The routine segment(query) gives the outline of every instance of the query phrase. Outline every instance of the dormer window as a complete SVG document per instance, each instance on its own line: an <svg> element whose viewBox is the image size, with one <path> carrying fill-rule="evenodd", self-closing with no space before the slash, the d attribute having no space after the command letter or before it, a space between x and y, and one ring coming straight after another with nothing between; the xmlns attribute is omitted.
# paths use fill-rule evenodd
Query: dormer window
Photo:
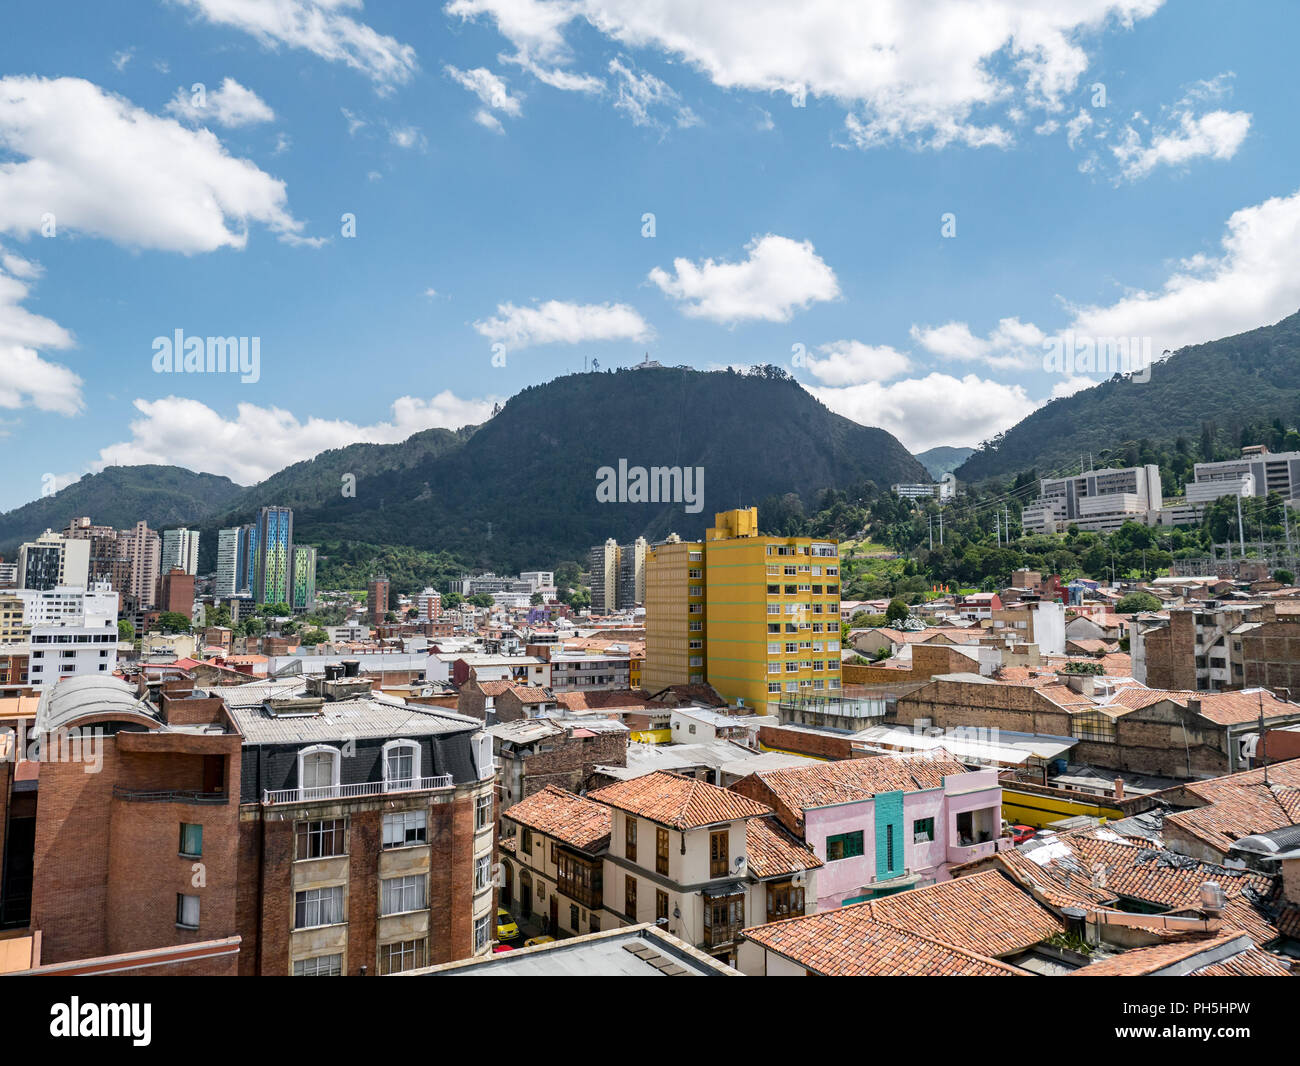
<svg viewBox="0 0 1300 1066"><path fill-rule="evenodd" d="M311 794L315 789L317 796L330 795L337 791L340 783L341 755L338 749L323 744L304 749L299 754L298 779L305 798L313 798Z"/></svg>
<svg viewBox="0 0 1300 1066"><path fill-rule="evenodd" d="M418 787L420 776L420 749L418 744L411 740L395 740L384 744L383 757L385 790L390 791L414 789Z"/></svg>

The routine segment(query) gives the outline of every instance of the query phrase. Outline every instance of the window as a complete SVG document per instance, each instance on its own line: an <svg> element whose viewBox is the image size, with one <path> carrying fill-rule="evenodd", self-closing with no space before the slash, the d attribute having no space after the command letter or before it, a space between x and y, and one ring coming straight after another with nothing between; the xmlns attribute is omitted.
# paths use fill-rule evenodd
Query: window
<svg viewBox="0 0 1300 1066"><path fill-rule="evenodd" d="M342 976L342 954L333 954L314 957L295 961L293 965L293 976Z"/></svg>
<svg viewBox="0 0 1300 1066"><path fill-rule="evenodd" d="M656 890L656 920L667 920L669 899L667 893L661 890Z"/></svg>
<svg viewBox="0 0 1300 1066"><path fill-rule="evenodd" d="M343 906L343 886L332 886L324 888L311 889L295 893L295 929L300 929L342 923L344 919Z"/></svg>
<svg viewBox="0 0 1300 1066"><path fill-rule="evenodd" d="M420 748L415 742L406 740L394 740L384 744L384 781L386 790L398 790L418 787L420 772Z"/></svg>
<svg viewBox="0 0 1300 1066"><path fill-rule="evenodd" d="M895 826L891 823L886 826L886 868L891 871L895 869Z"/></svg>
<svg viewBox="0 0 1300 1066"><path fill-rule="evenodd" d="M625 916L635 923L637 915L637 879L633 876L627 875L625 879Z"/></svg>
<svg viewBox="0 0 1300 1066"><path fill-rule="evenodd" d="M918 844L932 842L934 839L934 818L926 818L913 821L913 835L914 843Z"/></svg>
<svg viewBox="0 0 1300 1066"><path fill-rule="evenodd" d="M804 888L788 882L769 883L767 887L767 921L770 922L790 917L804 915Z"/></svg>
<svg viewBox="0 0 1300 1066"><path fill-rule="evenodd" d="M477 796L475 803L475 831L487 828L491 823L493 810L493 797L489 794Z"/></svg>
<svg viewBox="0 0 1300 1066"><path fill-rule="evenodd" d="M521 845L523 852L531 858L533 847L533 840L531 828L524 826L521 832Z"/></svg>
<svg viewBox="0 0 1300 1066"><path fill-rule="evenodd" d="M305 749L299 754L299 781L301 790L324 789L333 789L339 785L340 755L339 750L326 746L318 746Z"/></svg>
<svg viewBox="0 0 1300 1066"><path fill-rule="evenodd" d="M408 940L380 946L379 953L380 971L381 975L401 972L424 966L424 940Z"/></svg>
<svg viewBox="0 0 1300 1066"><path fill-rule="evenodd" d="M474 946L475 952L482 951L487 947L490 936L490 916L484 916L474 921Z"/></svg>
<svg viewBox="0 0 1300 1066"><path fill-rule="evenodd" d="M331 819L327 820L300 822L296 826L296 845L295 858L299 860L323 858L345 854L345 823L343 819Z"/></svg>
<svg viewBox="0 0 1300 1066"><path fill-rule="evenodd" d="M412 810L385 814L383 818L383 847L387 849L419 845L427 843L427 812L423 810Z"/></svg>
<svg viewBox="0 0 1300 1066"><path fill-rule="evenodd" d="M1108 743L1116 743L1116 725L1114 719L1100 712L1090 712L1073 716L1071 734L1077 739Z"/></svg>
<svg viewBox="0 0 1300 1066"><path fill-rule="evenodd" d="M667 876L669 872L669 833L667 829L660 827L656 827L656 873Z"/></svg>
<svg viewBox="0 0 1300 1066"><path fill-rule="evenodd" d="M710 832L710 877L726 876L729 871L729 834L727 830Z"/></svg>
<svg viewBox="0 0 1300 1066"><path fill-rule="evenodd" d="M475 892L482 892L491 886L491 855L485 855L475 859Z"/></svg>
<svg viewBox="0 0 1300 1066"><path fill-rule="evenodd" d="M177 901L176 924L184 928L193 929L199 929L199 912L200 908L199 897L195 895L177 894Z"/></svg>
<svg viewBox="0 0 1300 1066"><path fill-rule="evenodd" d="M180 833L179 854L188 857L200 857L202 853L202 846L203 826L198 824L180 823Z"/></svg>
<svg viewBox="0 0 1300 1066"><path fill-rule="evenodd" d="M426 884L424 875L412 875L381 880L381 915L397 914L424 909L427 905L426 900Z"/></svg>
<svg viewBox="0 0 1300 1066"><path fill-rule="evenodd" d="M625 816L625 857L630 860L635 861L637 857L637 819L633 816Z"/></svg>
<svg viewBox="0 0 1300 1066"><path fill-rule="evenodd" d="M826 840L826 861L834 861L846 858L862 856L864 852L864 835L862 830L830 836Z"/></svg>
<svg viewBox="0 0 1300 1066"><path fill-rule="evenodd" d="M579 908L576 904L570 904L569 910L570 922L570 928L576 932L580 929Z"/></svg>

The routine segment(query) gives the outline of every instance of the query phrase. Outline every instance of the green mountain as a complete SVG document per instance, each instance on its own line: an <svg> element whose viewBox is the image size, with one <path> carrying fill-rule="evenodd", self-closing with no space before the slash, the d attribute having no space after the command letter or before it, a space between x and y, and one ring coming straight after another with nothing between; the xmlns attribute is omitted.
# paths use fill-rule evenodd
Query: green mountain
<svg viewBox="0 0 1300 1066"><path fill-rule="evenodd" d="M62 530L73 517L88 516L97 524L126 528L143 518L154 529L186 525L197 526L210 516L226 508L244 489L227 478L171 466L144 465L108 467L98 474L88 475L59 491L0 515L0 549L10 553L17 544L39 535L44 529Z"/></svg>
<svg viewBox="0 0 1300 1066"><path fill-rule="evenodd" d="M927 470L936 482L945 474L954 471L960 466L975 452L975 448L965 447L938 446L917 454L916 458Z"/></svg>
<svg viewBox="0 0 1300 1066"><path fill-rule="evenodd" d="M1299 312L1275 324L1219 340L1185 347L1150 368L1150 381L1137 381L1134 375L1121 375L1068 397L1053 400L983 446L955 471L964 483L1035 469L1040 476L1072 466L1077 471L1081 453L1096 455L1128 441L1146 440L1156 447L1173 445L1178 439L1199 440L1207 428L1212 442L1234 444L1246 427L1277 420L1292 426L1300 415L1300 316Z"/></svg>
<svg viewBox="0 0 1300 1066"><path fill-rule="evenodd" d="M321 547L321 572L353 583L375 565L409 573L411 582L434 580L456 563L514 571L582 559L590 546L613 536L622 544L642 535L655 540L675 530L684 537L700 537L717 511L794 493L810 506L820 489L927 479L926 469L891 435L835 415L779 369L703 372L683 368L626 370L571 375L521 391L485 424L456 431L430 430L393 445L354 444L294 465L246 489L224 479L166 467L110 468L52 496L0 517L0 529L16 542L81 514L122 527L143 517L155 528L186 524L202 530L200 570L215 567L216 529L253 520L262 505L279 504L295 508L295 540ZM702 468L697 507L687 512L687 500L657 503L603 502L597 498L598 470L625 466Z"/></svg>
<svg viewBox="0 0 1300 1066"><path fill-rule="evenodd" d="M810 503L818 490L874 480L878 485L925 478L924 468L888 432L859 425L828 410L782 372L770 368L746 374L675 369L644 369L571 375L521 391L484 425L412 456L402 443L371 454L373 472L357 476L354 497L339 491L340 465L326 462L319 483L334 487L316 503L295 510L295 539L318 544L398 544L428 551L448 551L470 565L515 570L583 558L587 549L611 536L623 543L642 535L655 540L675 530L684 537L701 536L717 510L756 504L769 496L794 492ZM702 494L696 511L687 513L685 502L609 503L596 499L598 470L635 467L703 468ZM229 520L252 518L254 504L291 502L269 491L273 478L249 491L245 512L228 515Z"/></svg>

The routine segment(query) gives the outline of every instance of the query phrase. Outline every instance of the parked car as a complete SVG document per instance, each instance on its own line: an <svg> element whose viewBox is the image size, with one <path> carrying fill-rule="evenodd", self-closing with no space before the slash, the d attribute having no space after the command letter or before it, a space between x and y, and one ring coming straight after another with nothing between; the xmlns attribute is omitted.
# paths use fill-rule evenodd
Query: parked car
<svg viewBox="0 0 1300 1066"><path fill-rule="evenodd" d="M1033 838L1038 831L1033 827L1025 825L1018 824L1009 826L1009 832L1014 844L1017 846Z"/></svg>
<svg viewBox="0 0 1300 1066"><path fill-rule="evenodd" d="M503 953L515 950L511 945L505 944L498 944L492 948L493 953Z"/></svg>
<svg viewBox="0 0 1300 1066"><path fill-rule="evenodd" d="M555 942L555 938L548 935L542 935L526 940L524 946L528 947Z"/></svg>
<svg viewBox="0 0 1300 1066"><path fill-rule="evenodd" d="M518 938L520 934L516 922L507 910L503 908L498 908L497 915L497 922L496 939L500 941L512 940Z"/></svg>

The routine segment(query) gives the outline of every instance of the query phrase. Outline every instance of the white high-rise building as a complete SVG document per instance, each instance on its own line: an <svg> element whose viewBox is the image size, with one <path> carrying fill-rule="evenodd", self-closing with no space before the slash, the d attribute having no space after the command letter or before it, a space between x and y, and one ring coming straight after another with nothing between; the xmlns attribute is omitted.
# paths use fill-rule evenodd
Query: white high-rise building
<svg viewBox="0 0 1300 1066"><path fill-rule="evenodd" d="M240 526L218 530L216 575L213 590L215 598L233 597L239 592L239 543L241 531Z"/></svg>
<svg viewBox="0 0 1300 1066"><path fill-rule="evenodd" d="M62 586L46 590L22 590L18 593L24 601L24 623L30 627L29 646L29 684L43 689L69 677L92 674L107 675L115 671L118 636L117 594L106 581L88 589Z"/></svg>
<svg viewBox="0 0 1300 1066"><path fill-rule="evenodd" d="M199 531L185 528L165 530L162 534L160 566L159 573L164 575L174 569L180 569L191 576L197 574L199 541Z"/></svg>
<svg viewBox="0 0 1300 1066"><path fill-rule="evenodd" d="M40 590L50 589L60 586L78 586L84 590L88 582L91 544L88 540L66 538L48 529L34 541L22 544L18 550L17 579L19 587Z"/></svg>
<svg viewBox="0 0 1300 1066"><path fill-rule="evenodd" d="M1066 525L1073 524L1083 531L1113 531L1129 520L1148 525L1158 520L1162 500L1159 468L1154 463L1139 467L1095 469L1076 476L1041 480L1039 498L1022 510L1022 527L1029 533L1055 532Z"/></svg>

